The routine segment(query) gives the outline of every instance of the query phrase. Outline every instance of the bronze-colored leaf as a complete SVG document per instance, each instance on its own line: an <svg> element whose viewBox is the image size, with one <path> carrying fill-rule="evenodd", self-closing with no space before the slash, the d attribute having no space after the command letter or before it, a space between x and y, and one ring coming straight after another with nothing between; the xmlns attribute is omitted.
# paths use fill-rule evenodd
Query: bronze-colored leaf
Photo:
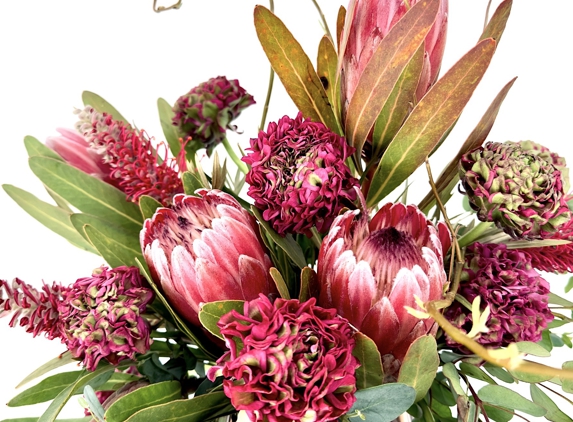
<svg viewBox="0 0 573 422"><path fill-rule="evenodd" d="M498 45L500 41L510 14L513 0L504 0L498 7L491 18L483 32L480 38L480 41L485 39L490 38L494 39Z"/></svg>
<svg viewBox="0 0 573 422"><path fill-rule="evenodd" d="M336 28L337 43L338 51L340 51L342 33L346 16L346 9L342 6L340 6L339 11L338 9Z"/></svg>
<svg viewBox="0 0 573 422"><path fill-rule="evenodd" d="M319 44L317 59L317 73L328 98L328 100L332 107L338 124L340 125L340 119L339 115L340 105L340 98L339 81L336 77L336 72L338 60L337 53L330 37L324 35Z"/></svg>

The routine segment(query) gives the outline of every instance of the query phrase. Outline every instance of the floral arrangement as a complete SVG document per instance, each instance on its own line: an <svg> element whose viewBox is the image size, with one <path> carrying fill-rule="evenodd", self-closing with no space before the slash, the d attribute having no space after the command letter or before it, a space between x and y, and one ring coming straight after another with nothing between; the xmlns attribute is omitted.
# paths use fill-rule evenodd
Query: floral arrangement
<svg viewBox="0 0 573 422"><path fill-rule="evenodd" d="M486 139L514 80L503 87L468 138L435 178L428 159L444 142L485 73L501 39L513 2L504 0L489 17L477 44L446 72L439 72L446 43L448 0L351 0L347 8L340 8L333 36L325 20L316 67L278 16L262 5L254 9L255 30L272 69L261 126L248 145L231 145L227 133L238 130L234 120L256 101L237 80L218 75L196 86L170 104L160 98L158 108L165 142L157 142L96 93L84 91L75 127L61 130L43 143L32 137L24 138L31 168L54 200L50 204L11 184L2 187L26 212L77 247L100 256L106 263L81 275L70 285L55 282L36 288L22 279L0 280L0 314L9 324L62 343L66 351L25 377L22 386L41 376L48 376L12 398L9 407L51 402L41 417L23 420L55 421L68 399L81 394L87 421L231 421L239 415L251 421L506 421L527 415L554 421L571 421L571 411L556 405L547 391L572 403L573 360L559 366L537 363L536 357L548 357L555 347L573 347L570 335L556 333L573 320L573 303L558 294L573 284L550 286L543 273L573 273L571 195L565 158L539 144ZM265 123L275 73L300 112ZM415 205L408 200L408 179L420 167L427 168L428 194ZM446 211L456 189L463 193L465 211L457 216ZM515 392L511 385L521 381L530 385L529 399ZM72 371L50 373L72 362L80 366Z"/></svg>

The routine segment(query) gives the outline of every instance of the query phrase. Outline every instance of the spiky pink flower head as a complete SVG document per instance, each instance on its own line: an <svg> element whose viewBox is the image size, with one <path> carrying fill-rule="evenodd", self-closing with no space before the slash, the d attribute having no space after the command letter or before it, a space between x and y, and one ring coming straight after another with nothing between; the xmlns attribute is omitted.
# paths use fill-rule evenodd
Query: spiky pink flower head
<svg viewBox="0 0 573 422"><path fill-rule="evenodd" d="M561 173L553 163L553 158L532 149L525 149L521 144L509 141L502 143L490 142L465 154L460 160L459 174L471 206L477 213L477 217L482 221L494 222L498 227L511 236L518 239L545 239L550 237L572 218L572 214L567 205Z"/></svg>
<svg viewBox="0 0 573 422"><path fill-rule="evenodd" d="M191 141L187 145L189 149L194 150L205 147L209 156L213 148L225 139L227 129L236 130L236 126L231 124L245 108L255 103L254 98L241 87L238 80L229 80L223 76L218 76L200 84L178 99L173 108L174 113L173 124L178 127L183 137L190 137Z"/></svg>
<svg viewBox="0 0 573 422"><path fill-rule="evenodd" d="M355 401L356 382L355 371L360 364L352 354L355 343L352 329L346 320L338 316L334 309L326 309L316 306L314 298L302 303L295 299L290 300L278 299L273 303L263 294L259 298L245 303L243 314L233 310L220 318L218 325L229 349L207 373L210 380L222 375L226 378L223 382L225 394L230 398L235 409L245 411L251 421L286 422L295 421L334 421L347 412Z"/></svg>
<svg viewBox="0 0 573 422"><path fill-rule="evenodd" d="M134 359L136 353L145 353L150 347L149 325L143 315L147 305L151 302L154 296L152 290L144 286L138 268L121 266L113 269L102 267L95 270L91 277L80 278L66 291L58 309L63 326L64 341L74 357L81 359L88 370L95 370L100 360L105 359L115 365L125 359Z"/></svg>
<svg viewBox="0 0 573 422"><path fill-rule="evenodd" d="M345 111L353 96L361 76L368 63L382 40L394 26L418 0L350 0L345 25L343 31L348 34L348 40L342 58L342 100L343 108ZM448 0L441 0L436 21L425 38L424 47L424 63L417 90L417 99L421 98L436 80L440 69L445 46L447 28L448 6Z"/></svg>
<svg viewBox="0 0 573 422"><path fill-rule="evenodd" d="M144 131L134 129L122 122L114 120L112 116L106 113L100 113L88 105L84 110L78 112L79 121L76 125L76 129L85 136L92 150L102 158L102 162L109 167L109 177L111 184L126 193L128 200L137 202L142 195L148 195L165 205L170 205L172 196L183 191L183 186L178 174L178 167L175 160L167 158L167 149L164 144L160 144L159 148L164 148L164 157L160 159L157 151L153 148L150 140Z"/></svg>
<svg viewBox="0 0 573 422"><path fill-rule="evenodd" d="M57 283L53 283L51 287L45 284L39 290L17 278L10 283L0 279L0 318L5 316L12 315L9 324L12 327L19 325L26 328L26 332L31 333L34 337L42 333L51 340L62 336L62 323L58 309L62 300L62 296L66 294L67 288Z"/></svg>
<svg viewBox="0 0 573 422"><path fill-rule="evenodd" d="M433 331L434 325L433 320L421 320L409 314L403 306L415 307L415 295L425 302L441 298L446 277L443 264L443 257L449 248L451 239L447 228L440 222L436 228L416 206L386 203L369 222L368 215L361 215L359 210L348 211L336 218L320 249L318 260L319 306L334 308L355 327L368 336L376 343L383 358L386 376L391 377L398 370L410 344L419 337Z"/></svg>
<svg viewBox="0 0 573 422"><path fill-rule="evenodd" d="M248 212L230 195L217 190L196 190L196 196L176 195L171 208L158 208L151 219L146 220L140 235L140 241L144 256L154 279L160 285L173 307L187 320L201 328L198 316L201 303L223 300L252 300L260 293L268 295L278 293L269 273L272 263L260 238L258 226L253 216Z"/></svg>
<svg viewBox="0 0 573 422"><path fill-rule="evenodd" d="M258 137L251 139L247 155L241 159L252 167L245 178L249 186L248 195L255 200L255 206L263 211L263 218L271 223L274 229L281 235L289 233L303 233L309 235L311 227L316 227L319 232L326 232L337 214L344 207L354 207L352 203L356 198L354 187L359 185L358 180L353 177L345 161L354 152L354 148L348 145L344 138L329 130L324 124L310 121L299 112L295 120L285 115L277 122L270 122L266 132L260 131Z"/></svg>
<svg viewBox="0 0 573 422"><path fill-rule="evenodd" d="M518 251L509 249L503 244L486 244L474 243L467 248L465 256L465 264L458 293L471 304L477 296L481 298L481 312L489 305L491 313L486 324L489 331L482 334L475 340L485 346L496 348L506 346L517 341L529 341L536 342L541 339L542 332L554 318L548 306L549 285L531 265L524 254ZM472 311L455 301L445 312L445 317L461 330L470 332L472 324ZM454 347L459 346L447 336L448 343Z"/></svg>

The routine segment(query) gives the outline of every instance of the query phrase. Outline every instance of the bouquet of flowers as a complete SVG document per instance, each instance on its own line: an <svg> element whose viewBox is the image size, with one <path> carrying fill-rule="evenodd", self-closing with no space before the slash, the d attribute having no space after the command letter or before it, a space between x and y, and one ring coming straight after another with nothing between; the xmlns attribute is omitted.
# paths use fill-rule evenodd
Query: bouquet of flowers
<svg viewBox="0 0 573 422"><path fill-rule="evenodd" d="M569 411L553 402L554 394L572 403L573 360L551 365L536 362L557 347L572 348L571 337L561 330L573 320L573 303L558 294L573 284L550 286L543 272L573 273L573 204L565 158L534 141L504 141L486 139L514 79L503 87L465 141L436 173L428 160L448 136L485 73L504 32L513 1L503 0L488 19L476 44L449 70L439 73L446 40L448 0L351 0L347 8L341 7L332 33L316 1L325 29L315 64L269 5L254 8L255 31L272 68L259 133L250 135L249 145L233 145L228 138L238 116L256 100L238 80L219 75L197 85L172 103L157 101L163 141L158 142L99 95L85 90L75 125L42 142L30 136L24 139L31 169L54 200L51 204L13 185L3 185L5 192L33 217L77 247L101 257L106 263L81 275L71 285L55 282L37 288L20 279L0 280L0 314L8 324L62 343L66 351L27 376L21 384L27 386L7 406L51 402L42 416L22 420L54 421L71 397L79 394L87 412L82 421L231 421L239 415L249 421L488 421L505 422L525 414L557 422L572 421ZM266 123L275 74L299 111ZM418 168L425 169L429 192L414 205L408 194L409 180ZM530 385L527 398L511 387L519 381ZM75 361L73 370L51 372Z"/></svg>

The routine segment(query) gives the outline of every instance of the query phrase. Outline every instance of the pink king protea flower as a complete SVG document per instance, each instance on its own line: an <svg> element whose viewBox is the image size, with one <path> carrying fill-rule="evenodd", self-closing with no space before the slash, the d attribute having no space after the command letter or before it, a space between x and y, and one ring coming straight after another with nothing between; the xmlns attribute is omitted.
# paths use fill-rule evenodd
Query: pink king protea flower
<svg viewBox="0 0 573 422"><path fill-rule="evenodd" d="M270 122L266 132L260 131L258 137L251 139L251 147L247 149L248 153L242 160L252 167L246 177L249 188L248 193L255 201L255 206L263 211L263 218L271 223L273 227L279 234L296 233L309 234L312 227L316 226L319 232L326 232L334 218L343 207L354 207L352 203L356 198L354 187L358 185L358 180L353 177L345 161L355 150L348 146L344 138L331 131L321 123L305 120L300 112L295 119L285 116L276 123Z"/></svg>
<svg viewBox="0 0 573 422"><path fill-rule="evenodd" d="M359 80L374 52L382 40L392 28L418 0L351 0L347 10L350 12L354 11L353 15L348 15L343 31L349 31L347 44L342 59L342 102L345 110L353 96ZM441 0L440 6L436 20L426 37L424 47L425 51L423 68L417 88L417 99L421 98L436 80L440 69L445 46L448 10L448 0Z"/></svg>
<svg viewBox="0 0 573 422"><path fill-rule="evenodd" d="M201 303L222 300L253 300L260 292L267 295L278 293L269 273L272 263L261 240L255 219L230 195L217 190L203 190L196 191L197 196L175 195L172 208L159 208L152 219L146 220L140 236L141 246L153 277L157 281L176 310L186 319L197 326L201 326L198 317Z"/></svg>
<svg viewBox="0 0 573 422"><path fill-rule="evenodd" d="M375 342L383 358L386 376L391 377L396 373L411 343L419 337L432 331L433 320L420 320L407 312L404 306L415 307L415 295L425 302L441 298L446 277L443 265L443 257L450 245L449 231L441 222L436 228L416 206L388 203L369 221L367 215L361 215L359 210L348 211L336 218L328 234L323 241L318 257L319 306L336 308L338 313Z"/></svg>
<svg viewBox="0 0 573 422"><path fill-rule="evenodd" d="M209 371L208 377L212 380L221 375L226 378L223 383L225 393L237 410L245 410L251 421L285 422L298 421L334 421L347 412L355 401L356 382L355 371L359 364L352 352L354 347L353 330L345 319L338 316L335 309L324 309L315 305L315 298L301 304L297 299L290 300L278 299L273 304L263 294L257 299L245 303L243 315L234 310L220 318L218 325L229 349Z"/></svg>

